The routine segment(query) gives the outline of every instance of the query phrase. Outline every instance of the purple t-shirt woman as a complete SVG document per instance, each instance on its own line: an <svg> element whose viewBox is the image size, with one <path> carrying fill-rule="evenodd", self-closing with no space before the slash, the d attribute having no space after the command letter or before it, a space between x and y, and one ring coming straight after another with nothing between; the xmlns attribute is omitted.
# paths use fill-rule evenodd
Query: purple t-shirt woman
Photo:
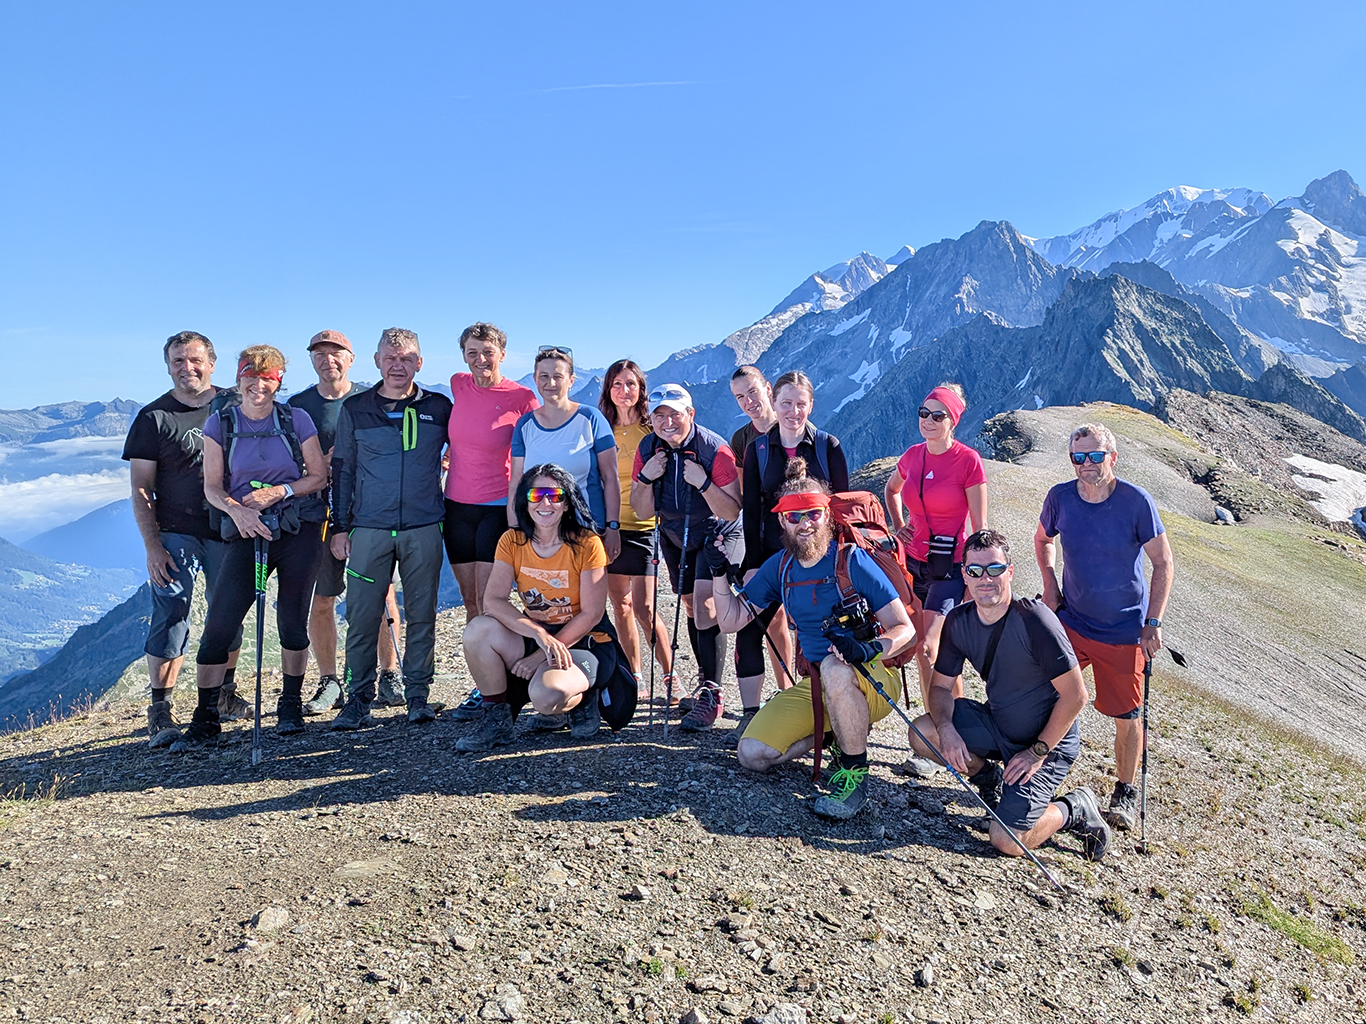
<svg viewBox="0 0 1366 1024"><path fill-rule="evenodd" d="M233 418L234 439L225 465L226 473L225 489L234 500L240 501L253 490L252 482L268 485L292 483L300 478L300 468L296 465L287 440L276 431L274 415L256 421L244 415L240 406L229 410ZM303 409L277 404L280 415L292 414L294 431L301 444L309 438L317 436L317 430L310 416ZM221 416L212 413L206 421L203 430L204 435L225 448Z"/></svg>

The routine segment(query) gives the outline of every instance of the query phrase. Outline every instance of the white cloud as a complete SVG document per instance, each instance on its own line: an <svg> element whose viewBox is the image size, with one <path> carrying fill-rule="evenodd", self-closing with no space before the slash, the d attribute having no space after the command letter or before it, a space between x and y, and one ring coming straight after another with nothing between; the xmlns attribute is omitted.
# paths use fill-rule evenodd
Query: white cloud
<svg viewBox="0 0 1366 1024"><path fill-rule="evenodd" d="M0 504L0 536L15 543L20 543L38 534L78 518L99 507L129 496L129 475L126 467L92 473L64 474L51 474L34 479L6 483L3 488L3 500Z"/></svg>

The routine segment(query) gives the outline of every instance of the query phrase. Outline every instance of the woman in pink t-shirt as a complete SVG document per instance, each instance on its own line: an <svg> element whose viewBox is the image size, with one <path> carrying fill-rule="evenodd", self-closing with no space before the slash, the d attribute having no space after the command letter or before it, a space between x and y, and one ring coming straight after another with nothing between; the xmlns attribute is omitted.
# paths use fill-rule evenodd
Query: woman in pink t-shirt
<svg viewBox="0 0 1366 1024"><path fill-rule="evenodd" d="M953 432L967 406L960 385L948 383L933 388L918 410L919 431L925 440L905 451L885 487L884 496L893 527L908 527L907 564L914 576L915 590L924 607L920 632L921 646L917 656L922 696L927 708L929 681L945 614L961 601L965 589L961 567L968 522L974 532L987 526L986 478L978 452L954 439Z"/></svg>
<svg viewBox="0 0 1366 1024"><path fill-rule="evenodd" d="M477 323L461 332L460 351L471 372L453 374L450 384L453 407L449 423L449 465L445 488L444 543L466 609L467 621L483 613L483 595L492 569L498 541L507 527L506 510L510 471L510 452L513 428L521 416L540 405L534 391L500 375L500 366L506 354L506 334L493 324Z"/></svg>

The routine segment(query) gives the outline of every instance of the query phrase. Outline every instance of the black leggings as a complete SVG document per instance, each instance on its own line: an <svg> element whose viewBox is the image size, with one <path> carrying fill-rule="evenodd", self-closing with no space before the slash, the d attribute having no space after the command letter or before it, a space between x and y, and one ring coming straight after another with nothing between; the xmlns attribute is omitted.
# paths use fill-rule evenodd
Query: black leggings
<svg viewBox="0 0 1366 1024"><path fill-rule="evenodd" d="M780 602L774 602L767 607L759 610L758 615L739 631L736 638L735 655L737 676L742 678L765 675L764 648L765 644L764 636L781 606Z"/></svg>
<svg viewBox="0 0 1366 1024"><path fill-rule="evenodd" d="M278 576L277 625L281 649L291 651L306 650L309 646L307 626L317 567L317 557L321 542L321 524L303 523L298 534L285 534L269 544L268 567ZM196 660L200 665L220 665L227 663L229 650L248 611L255 601L255 570L254 541L249 538L230 542L217 577Z"/></svg>

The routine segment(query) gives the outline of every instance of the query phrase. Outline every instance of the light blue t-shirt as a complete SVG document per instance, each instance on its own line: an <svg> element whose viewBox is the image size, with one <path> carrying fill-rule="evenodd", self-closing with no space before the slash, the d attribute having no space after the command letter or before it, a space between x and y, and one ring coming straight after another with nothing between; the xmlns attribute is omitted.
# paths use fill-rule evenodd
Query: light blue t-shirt
<svg viewBox="0 0 1366 1024"><path fill-rule="evenodd" d="M524 470L541 463L554 463L569 472L584 492L597 527L603 530L607 521L605 498L598 462L600 453L615 450L616 444L612 428L598 409L581 403L575 413L561 426L551 429L543 427L535 418L534 412L527 412L517 422L512 433L511 456L524 458Z"/></svg>

